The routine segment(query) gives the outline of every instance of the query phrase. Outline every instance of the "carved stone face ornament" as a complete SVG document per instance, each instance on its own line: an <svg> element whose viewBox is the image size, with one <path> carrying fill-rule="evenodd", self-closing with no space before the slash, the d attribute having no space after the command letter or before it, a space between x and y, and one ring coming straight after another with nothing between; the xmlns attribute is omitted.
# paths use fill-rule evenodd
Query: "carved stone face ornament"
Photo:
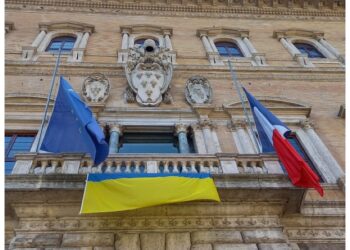
<svg viewBox="0 0 350 250"><path fill-rule="evenodd" d="M201 76L194 76L187 80L185 92L186 100L191 104L202 104L211 103L212 101L212 90L209 81L205 78Z"/></svg>
<svg viewBox="0 0 350 250"><path fill-rule="evenodd" d="M96 73L86 78L83 84L82 91L82 96L85 101L90 102L96 102L96 103L105 101L108 97L109 93L110 85L107 78L102 74L98 73Z"/></svg>
<svg viewBox="0 0 350 250"><path fill-rule="evenodd" d="M162 48L158 48L153 40L147 39L144 43L143 47L136 46L129 51L128 61L125 67L125 70L129 86L126 93L126 99L131 102L134 98L130 98L130 88L136 97L136 102L143 106L157 106L162 102L165 95L169 95L168 91L172 75L172 65L167 60L167 52Z"/></svg>

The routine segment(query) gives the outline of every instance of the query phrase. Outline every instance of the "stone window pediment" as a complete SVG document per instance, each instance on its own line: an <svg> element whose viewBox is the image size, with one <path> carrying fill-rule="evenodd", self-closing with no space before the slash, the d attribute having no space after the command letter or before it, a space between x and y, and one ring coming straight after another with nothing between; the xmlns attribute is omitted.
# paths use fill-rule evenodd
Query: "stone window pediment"
<svg viewBox="0 0 350 250"><path fill-rule="evenodd" d="M288 115L302 117L309 117L311 112L312 107L310 105L297 101L286 98L275 97L265 96L254 96L260 102L267 108L277 115ZM234 103L224 104L222 107L228 111L236 113L234 110L237 110L237 112L241 112L242 106L241 102L232 102ZM247 101L245 103L246 107L250 106Z"/></svg>
<svg viewBox="0 0 350 250"><path fill-rule="evenodd" d="M143 39L151 39L155 41L158 45L157 46L167 49L169 52L169 56L168 61L173 64L177 63L176 62L176 51L173 50L171 39L173 32L172 28L164 26L149 25L144 24L140 25L135 25L121 26L120 31L122 34L122 44L121 48L118 52L118 63L126 63L128 56L128 49L135 47L135 41Z"/></svg>
<svg viewBox="0 0 350 250"><path fill-rule="evenodd" d="M94 27L93 25L77 22L51 22L47 23L39 23L39 29L42 30L48 31L63 30L67 30L79 32L88 32L93 33L94 31Z"/></svg>
<svg viewBox="0 0 350 250"><path fill-rule="evenodd" d="M266 64L265 55L261 53L258 53L249 39L249 31L244 29L236 29L225 27L215 27L213 28L205 28L197 30L197 36L202 40L208 59L212 65L225 65L224 62L228 60L226 56L221 53L215 44L219 42L227 42L236 44L238 48L243 56L232 56L237 60L248 63L254 66L265 66Z"/></svg>
<svg viewBox="0 0 350 250"><path fill-rule="evenodd" d="M39 23L39 33L35 39L30 46L24 46L22 49L22 59L26 61L36 61L40 57L47 56L51 56L52 52L57 53L56 51L47 51L47 49L51 43L53 39L60 37L75 37L75 40L71 50L64 53L62 57L67 59L68 62L82 62L85 51L90 34L94 32L94 26L88 24L76 22L52 22L48 23Z"/></svg>
<svg viewBox="0 0 350 250"><path fill-rule="evenodd" d="M339 53L337 49L332 46L324 37L324 33L319 31L308 30L298 29L289 29L285 30L278 30L273 32L273 37L279 40L282 44L292 56L294 60L298 62L301 66L306 67L314 67L314 63L325 60L330 61L338 61L343 64L345 64L345 60L344 56ZM310 56L309 54L302 50L298 49L295 43L301 43L308 44L316 49L322 56L314 57Z"/></svg>

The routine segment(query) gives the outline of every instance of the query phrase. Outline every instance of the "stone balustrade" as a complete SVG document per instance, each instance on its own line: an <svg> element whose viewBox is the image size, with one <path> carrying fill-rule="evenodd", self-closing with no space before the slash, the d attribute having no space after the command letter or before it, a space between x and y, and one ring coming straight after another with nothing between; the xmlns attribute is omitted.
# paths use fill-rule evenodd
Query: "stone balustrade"
<svg viewBox="0 0 350 250"><path fill-rule="evenodd" d="M46 154L24 153L16 156L16 162L12 174L48 175L51 174L76 174L99 173L201 173L224 174L284 174L278 159L274 156L256 155L219 154L213 155L199 155L195 154L183 156L171 154L158 156L143 154L134 155L126 154L112 154L102 163L98 165L94 165L91 159L83 154Z"/></svg>

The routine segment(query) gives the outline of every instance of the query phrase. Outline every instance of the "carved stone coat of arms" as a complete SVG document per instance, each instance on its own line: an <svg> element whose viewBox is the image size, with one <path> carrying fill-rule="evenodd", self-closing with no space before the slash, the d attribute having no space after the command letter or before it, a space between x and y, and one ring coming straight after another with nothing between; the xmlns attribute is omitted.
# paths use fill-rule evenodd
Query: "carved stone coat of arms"
<svg viewBox="0 0 350 250"><path fill-rule="evenodd" d="M99 103L103 102L107 99L109 95L110 85L108 80L104 75L99 73L95 73L86 78L83 84L82 91L82 96L84 100L88 102Z"/></svg>
<svg viewBox="0 0 350 250"><path fill-rule="evenodd" d="M125 66L125 71L129 87L128 85L125 93L125 97L128 102L136 101L139 104L143 106L158 106L162 101L166 103L171 103L172 99L169 92L169 86L172 78L173 70L172 64L168 60L168 51L163 48L158 48L153 40L147 39L142 46L137 45L129 50L128 60Z"/></svg>
<svg viewBox="0 0 350 250"><path fill-rule="evenodd" d="M212 89L208 80L205 78L201 76L193 76L187 80L185 92L186 100L191 104L202 104L211 103L212 101Z"/></svg>

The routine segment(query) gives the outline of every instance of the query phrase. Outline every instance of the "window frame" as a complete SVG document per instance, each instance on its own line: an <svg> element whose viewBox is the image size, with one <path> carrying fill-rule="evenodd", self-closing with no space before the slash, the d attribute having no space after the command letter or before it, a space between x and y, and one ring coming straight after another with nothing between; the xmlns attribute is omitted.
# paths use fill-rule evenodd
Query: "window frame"
<svg viewBox="0 0 350 250"><path fill-rule="evenodd" d="M118 148L117 152L121 154L178 154L182 154L180 151L179 138L175 126L150 126L146 125L146 126L123 125L122 131L119 135L118 144ZM172 136L172 143L176 146L177 152L157 152L153 153L141 152L133 153L135 152L120 152L121 147L122 148L126 133L127 135L132 133L132 136L136 136L138 133L141 137L146 134L145 138L149 135L167 135L169 139ZM195 143L194 134L192 129L188 129L186 134L190 152L190 154L198 154ZM108 136L108 142L110 139L110 133ZM159 137L160 140L168 138L163 138ZM147 141L151 138L146 138Z"/></svg>
<svg viewBox="0 0 350 250"><path fill-rule="evenodd" d="M295 41L294 43L293 41L293 45L297 48L299 52L303 54L307 54L308 58L313 59L326 59L327 57L320 52L317 48L317 47L311 44L304 42L299 41ZM312 56L309 51L310 49L314 50L318 55L319 56ZM303 46L307 47L304 49L303 47L303 50L307 50L304 52L298 47ZM307 48L308 47L310 48Z"/></svg>
<svg viewBox="0 0 350 250"><path fill-rule="evenodd" d="M145 41L148 39L150 39L154 41L157 47L159 47L160 46L159 39L151 37L145 37L147 38L143 37L137 37L139 38L135 38L134 43L134 45L138 45L137 44L141 46L143 46ZM143 43L141 44L136 42L141 41L139 40L143 40Z"/></svg>
<svg viewBox="0 0 350 250"><path fill-rule="evenodd" d="M61 42L62 45L62 42L67 43L61 38L72 38L73 41L69 41L71 44L72 42L72 47L68 50L64 49L64 45L62 48L62 53L66 53L67 54L71 53L74 48L75 45L77 41L77 37L73 35L58 35L60 36L56 36L51 39L45 50L45 52L54 53L56 53L60 50L58 49L50 49L51 45L55 42ZM61 39L63 41L55 41L57 38L57 40ZM62 46L61 44L60 46Z"/></svg>
<svg viewBox="0 0 350 250"><path fill-rule="evenodd" d="M5 172L6 170L6 162L15 162L15 157L8 157L9 154L13 148L13 146L15 143L17 138L20 137L32 137L33 139L32 143L30 145L28 150L22 152L30 152L31 149L35 142L36 134L37 133L23 132L18 132L14 133L5 133L5 137L11 137L11 138L8 145L4 145L4 154ZM6 172L5 173L6 175Z"/></svg>
<svg viewBox="0 0 350 250"><path fill-rule="evenodd" d="M217 49L220 56L225 57L239 57L237 58L245 57L242 51L238 45L237 43L230 41L217 41L213 43ZM221 54L218 44L221 44L226 45L228 46L219 46L222 47L226 50L226 54ZM239 55L235 54L231 54L229 49L232 48L236 49L239 53ZM232 45L232 47L227 47L229 46L227 45Z"/></svg>

